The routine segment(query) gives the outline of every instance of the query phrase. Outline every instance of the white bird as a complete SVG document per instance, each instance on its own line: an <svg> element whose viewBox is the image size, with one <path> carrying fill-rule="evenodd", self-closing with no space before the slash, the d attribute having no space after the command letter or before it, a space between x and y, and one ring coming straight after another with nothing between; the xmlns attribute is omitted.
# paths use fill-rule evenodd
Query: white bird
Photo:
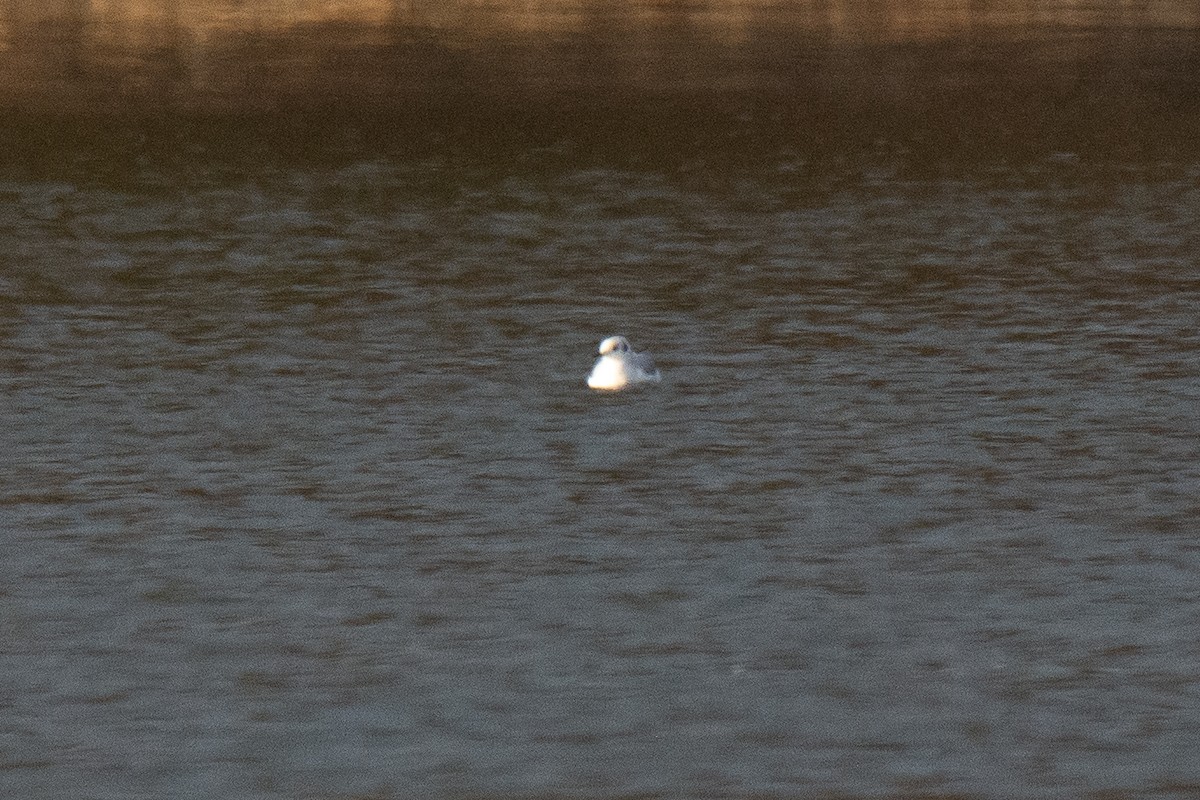
<svg viewBox="0 0 1200 800"><path fill-rule="evenodd" d="M617 391L636 384L657 383L661 380L661 375L649 353L635 353L625 336L611 336L601 342L598 349L599 355L587 380L587 384L591 389Z"/></svg>

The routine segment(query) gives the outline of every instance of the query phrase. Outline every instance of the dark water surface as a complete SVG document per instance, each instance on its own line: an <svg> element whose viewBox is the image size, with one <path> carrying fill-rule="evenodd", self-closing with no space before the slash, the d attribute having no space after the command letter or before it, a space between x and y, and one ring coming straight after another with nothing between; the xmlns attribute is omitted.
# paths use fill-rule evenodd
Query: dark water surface
<svg viewBox="0 0 1200 800"><path fill-rule="evenodd" d="M819 176L802 164L782 162L721 186L694 175L596 170L498 175L437 164L358 163L339 170L311 169L234 185L145 185L138 192L49 182L0 184L4 234L0 530L4 530L0 779L19 797L390 797L560 793L570 796L917 795L1171 797L1200 784L1197 619L1200 364L1196 357L1198 167L1099 168L1065 158L1014 170L915 180L880 167ZM598 339L620 330L658 355L666 380L656 390L602 397L582 386Z"/></svg>

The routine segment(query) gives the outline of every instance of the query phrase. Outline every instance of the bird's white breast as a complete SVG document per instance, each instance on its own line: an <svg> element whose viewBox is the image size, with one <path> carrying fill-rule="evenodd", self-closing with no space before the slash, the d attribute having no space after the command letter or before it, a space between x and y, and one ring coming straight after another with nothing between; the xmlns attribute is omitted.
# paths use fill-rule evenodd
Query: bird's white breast
<svg viewBox="0 0 1200 800"><path fill-rule="evenodd" d="M610 354L602 357L597 360L587 380L587 384L591 389L610 390L617 390L625 387L630 382L624 359L614 355Z"/></svg>

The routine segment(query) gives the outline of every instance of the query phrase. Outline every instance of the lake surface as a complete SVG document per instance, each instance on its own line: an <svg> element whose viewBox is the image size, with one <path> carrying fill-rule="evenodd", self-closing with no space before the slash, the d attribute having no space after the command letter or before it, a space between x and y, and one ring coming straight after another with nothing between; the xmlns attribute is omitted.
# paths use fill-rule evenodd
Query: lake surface
<svg viewBox="0 0 1200 800"><path fill-rule="evenodd" d="M0 9L0 325L0 795L24 798L989 798L1179 798L1200 788L1200 545L1194 533L1200 512L1200 177L1194 8L1162 3L1118 13L1061 1L1039 16L939 4L871 26L857 4L774 5L704 4L453 5L458 17L403 3L330 21L316 6L234 5L178 6L155 28L137 4L41 18L18 3ZM600 339L619 332L657 357L662 385L604 395L583 385ZM439 78L350 92L409 63ZM506 80L475 81L486 61Z"/></svg>
<svg viewBox="0 0 1200 800"><path fill-rule="evenodd" d="M530 796L549 791L572 796L915 795L1168 797L1200 780L1194 753L1200 709L1195 631L1200 550L1194 536L1200 473L1195 257L1200 168L1099 169L1066 159L967 177L913 180L879 168L823 176L782 161L736 185L713 187L695 175L589 170L537 177L374 161L239 184L148 186L137 192L49 182L3 184L5 240L0 526L4 532L2 780L22 797ZM666 378L655 390L600 396L583 387L598 339L620 330L657 354Z"/></svg>

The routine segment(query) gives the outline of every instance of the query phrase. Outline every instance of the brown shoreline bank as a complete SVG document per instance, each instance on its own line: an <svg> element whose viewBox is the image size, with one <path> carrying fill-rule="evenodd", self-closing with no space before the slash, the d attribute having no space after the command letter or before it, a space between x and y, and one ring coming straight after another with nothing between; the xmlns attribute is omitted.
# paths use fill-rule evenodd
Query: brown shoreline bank
<svg viewBox="0 0 1200 800"><path fill-rule="evenodd" d="M203 18L193 6L147 21L147 16L83 13L1 18L0 129L12 161L75 146L115 152L131 147L219 150L261 145L278 154L328 154L358 148L416 153L567 147L586 153L672 157L684 152L750 157L786 149L807 155L883 146L938 158L1015 158L1052 152L1095 152L1129 158L1193 157L1200 144L1200 16L1175 6L1155 6L1144 12L1086 16L1075 3L1055 3L1039 20L1015 13L936 15L926 3L902 15L902 4L832 3L807 9L746 3L662 4L648 13L641 4L581 3L565 11L516 14L459 4L475 13L438 18L406 4L363 4L338 18L265 14L288 4L260 4L254 9Z"/></svg>

